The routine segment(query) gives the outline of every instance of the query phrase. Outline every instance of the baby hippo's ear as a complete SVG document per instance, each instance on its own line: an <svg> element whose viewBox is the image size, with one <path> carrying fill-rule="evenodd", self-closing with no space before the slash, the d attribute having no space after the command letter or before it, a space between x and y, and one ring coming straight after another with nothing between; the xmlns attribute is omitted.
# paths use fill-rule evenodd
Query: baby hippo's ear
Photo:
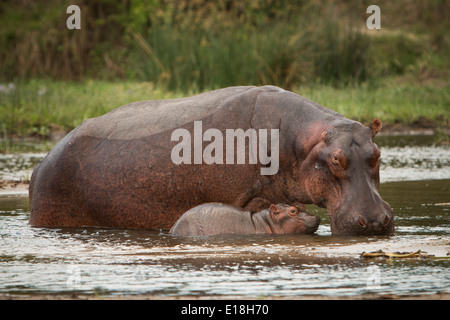
<svg viewBox="0 0 450 320"><path fill-rule="evenodd" d="M276 205L275 204L271 204L269 209L270 211L270 215L271 219L277 222L280 218L281 217L280 214L282 212L281 208L280 208Z"/></svg>
<svg viewBox="0 0 450 320"><path fill-rule="evenodd" d="M276 214L280 213L280 208L274 204L272 204L271 203L270 208L271 213L276 215Z"/></svg>

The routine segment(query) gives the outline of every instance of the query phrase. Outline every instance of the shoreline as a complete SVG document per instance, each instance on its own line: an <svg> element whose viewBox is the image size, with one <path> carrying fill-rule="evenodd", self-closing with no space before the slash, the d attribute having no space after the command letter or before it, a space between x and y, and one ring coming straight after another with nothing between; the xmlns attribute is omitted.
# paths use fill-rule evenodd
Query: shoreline
<svg viewBox="0 0 450 320"><path fill-rule="evenodd" d="M432 120L428 118L420 116L418 119L410 123L382 123L382 129L376 136L396 136L403 135L407 136L420 135L430 135L443 134L449 136L450 140L450 122L445 123L442 121ZM57 142L63 138L73 130L54 125L50 125L48 135L44 137L37 135L20 136L14 135L8 138L0 137L0 142L29 142L42 141ZM355 120L364 125L371 125L362 120L361 120Z"/></svg>
<svg viewBox="0 0 450 320"><path fill-rule="evenodd" d="M450 123L444 124L440 122L428 119L429 118L419 117L419 119L413 122L408 124L396 123L387 123L383 125L382 130L377 134L380 136L399 136L403 135L407 136L422 135L433 135L442 134L447 135L450 140Z"/></svg>
<svg viewBox="0 0 450 320"><path fill-rule="evenodd" d="M18 196L28 196L29 185L29 181L4 180L0 179L0 196L7 196L11 195Z"/></svg>

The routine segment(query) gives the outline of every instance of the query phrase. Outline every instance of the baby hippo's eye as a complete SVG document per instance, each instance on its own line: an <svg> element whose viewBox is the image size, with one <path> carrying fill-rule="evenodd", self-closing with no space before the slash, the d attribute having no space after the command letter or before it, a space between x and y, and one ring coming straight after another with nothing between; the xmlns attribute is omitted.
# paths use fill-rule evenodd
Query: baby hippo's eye
<svg viewBox="0 0 450 320"><path fill-rule="evenodd" d="M298 214L298 212L297 208L293 207L290 207L289 210L289 215L293 216L297 214Z"/></svg>

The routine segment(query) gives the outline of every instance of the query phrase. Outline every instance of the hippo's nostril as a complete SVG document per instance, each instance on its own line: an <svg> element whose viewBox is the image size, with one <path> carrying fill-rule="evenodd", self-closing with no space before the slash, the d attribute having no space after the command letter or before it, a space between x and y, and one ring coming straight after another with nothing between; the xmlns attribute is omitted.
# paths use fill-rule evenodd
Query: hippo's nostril
<svg viewBox="0 0 450 320"><path fill-rule="evenodd" d="M387 215L386 214L384 221L383 222L383 226L387 226L389 224L390 220L389 216Z"/></svg>
<svg viewBox="0 0 450 320"><path fill-rule="evenodd" d="M359 218L358 216L358 223L362 228L366 228L366 223L364 219L360 216Z"/></svg>

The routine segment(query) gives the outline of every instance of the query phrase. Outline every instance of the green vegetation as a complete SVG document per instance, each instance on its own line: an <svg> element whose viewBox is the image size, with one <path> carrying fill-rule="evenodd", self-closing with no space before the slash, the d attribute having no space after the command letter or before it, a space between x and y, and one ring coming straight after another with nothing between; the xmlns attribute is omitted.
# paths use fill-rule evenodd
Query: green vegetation
<svg viewBox="0 0 450 320"><path fill-rule="evenodd" d="M332 109L344 115L349 118L368 123L374 118L379 117L385 123L401 123L405 124L412 123L420 117L425 117L434 120L439 124L446 124L450 116L450 92L448 88L427 86L411 83L396 84L394 79L385 79L384 85L372 86L366 84L356 87L347 87L338 89L330 86L324 86L308 87L304 89L300 88L295 92Z"/></svg>
<svg viewBox="0 0 450 320"><path fill-rule="evenodd" d="M175 97L173 93L154 87L153 83L135 82L109 82L97 80L90 80L83 82L72 82L45 80L32 80L16 83L13 89L6 88L4 93L0 95L0 113L1 117L0 129L7 133L11 131L20 136L34 135L41 136L47 136L51 126L73 129L84 120L103 114L115 108L130 102L149 99L162 99Z"/></svg>
<svg viewBox="0 0 450 320"><path fill-rule="evenodd" d="M14 90L0 94L0 129L5 134L12 132L21 136L35 135L44 137L48 135L50 127L62 127L69 130L80 124L83 120L103 114L115 108L128 103L141 100L178 98L183 96L195 94L197 92L174 92L165 90L149 82L116 82L93 80L82 82L69 82L45 80L33 80L24 82L19 82L14 85ZM417 119L417 114L443 123L450 115L450 91L444 87L435 87L412 84L394 84L394 79L378 86L365 84L340 88L336 88L329 85L303 86L295 87L293 91L323 105L331 108L344 115L368 123L373 117L378 117L387 123L399 122L404 123L410 123Z"/></svg>
<svg viewBox="0 0 450 320"><path fill-rule="evenodd" d="M298 93L354 119L367 122L374 117L380 117L384 123L410 123L423 116L446 126L450 117L449 70L450 43L448 33L450 25L448 1L442 0L425 0L376 1L381 9L381 30L367 30L366 25L368 0L358 2L323 0L318 1L248 0L211 1L207 0L124 0L72 1L81 7L82 30L67 30L67 2L60 0L21 2L10 0L1 2L0 15L0 136L47 136L54 127L72 129L85 119L99 115L126 103L139 100L181 97L217 88L235 85L277 85Z"/></svg>

